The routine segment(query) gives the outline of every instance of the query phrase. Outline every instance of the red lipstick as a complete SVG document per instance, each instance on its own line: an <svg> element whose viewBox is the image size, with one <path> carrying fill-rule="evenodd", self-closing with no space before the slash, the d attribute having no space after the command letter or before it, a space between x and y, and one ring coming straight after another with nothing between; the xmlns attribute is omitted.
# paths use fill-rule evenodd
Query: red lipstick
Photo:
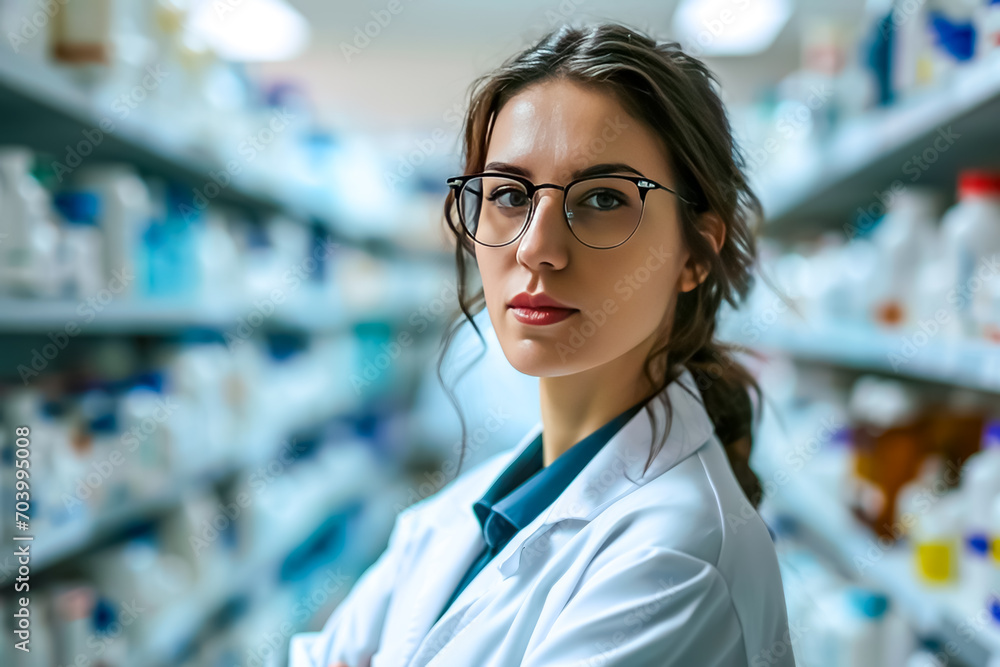
<svg viewBox="0 0 1000 667"><path fill-rule="evenodd" d="M511 299L507 304L515 318L524 324L541 325L553 324L561 321L580 311L579 310L562 303L543 293L539 293L534 295L522 292Z"/></svg>

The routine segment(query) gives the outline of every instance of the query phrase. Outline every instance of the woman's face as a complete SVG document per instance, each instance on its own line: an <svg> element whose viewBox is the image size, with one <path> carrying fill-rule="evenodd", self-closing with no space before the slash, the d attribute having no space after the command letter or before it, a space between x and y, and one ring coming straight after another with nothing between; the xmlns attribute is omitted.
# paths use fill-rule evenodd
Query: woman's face
<svg viewBox="0 0 1000 667"><path fill-rule="evenodd" d="M678 292L693 289L699 283L682 240L675 195L660 189L649 191L639 227L625 244L609 249L594 249L579 242L568 227L562 208L562 191L545 188L536 194L536 203L528 229L513 243L500 247L475 246L488 312L506 358L520 372L534 376L560 376L583 372L624 358L643 360L662 329L668 326ZM627 113L613 96L575 83L555 80L535 84L509 100L497 116L483 170L520 174L534 182L566 185L579 171L602 164L614 165L606 173L644 176L673 189L675 182L659 138ZM534 295L542 293L576 310L560 321L546 324L524 323L525 312L508 305L522 291Z"/></svg>

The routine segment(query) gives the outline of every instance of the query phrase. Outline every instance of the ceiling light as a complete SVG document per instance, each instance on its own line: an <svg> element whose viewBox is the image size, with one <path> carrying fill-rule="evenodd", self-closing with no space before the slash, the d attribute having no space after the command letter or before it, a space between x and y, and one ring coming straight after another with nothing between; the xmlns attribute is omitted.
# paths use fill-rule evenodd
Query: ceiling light
<svg viewBox="0 0 1000 667"><path fill-rule="evenodd" d="M283 0L203 0L193 9L188 26L200 36L223 58L234 62L273 61L288 60L300 54L308 44L310 31L308 22L300 12Z"/></svg>
<svg viewBox="0 0 1000 667"><path fill-rule="evenodd" d="M791 16L792 8L790 0L682 0L673 16L672 26L676 38L691 55L730 56L755 54L766 50L774 41Z"/></svg>

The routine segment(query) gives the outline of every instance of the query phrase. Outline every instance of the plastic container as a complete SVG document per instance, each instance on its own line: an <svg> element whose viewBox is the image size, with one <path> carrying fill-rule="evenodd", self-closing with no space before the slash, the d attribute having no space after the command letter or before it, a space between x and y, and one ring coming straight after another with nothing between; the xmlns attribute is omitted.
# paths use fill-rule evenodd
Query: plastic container
<svg viewBox="0 0 1000 667"><path fill-rule="evenodd" d="M992 257L1000 253L1000 173L978 170L967 170L959 175L958 202L945 213L941 226L941 251L948 273L945 277L954 295L950 300L963 335L974 336L992 331L1000 314L991 311L996 292L989 287L998 271Z"/></svg>
<svg viewBox="0 0 1000 667"><path fill-rule="evenodd" d="M848 586L819 598L811 624L820 632L814 654L817 662L812 663L818 667L883 667L887 664L884 660L886 649L885 620L889 604L888 598L883 594L860 587Z"/></svg>
<svg viewBox="0 0 1000 667"><path fill-rule="evenodd" d="M958 581L959 571L959 547L963 530L962 514L963 504L958 493L951 492L942 496L920 514L913 530L914 560L917 579L928 585L952 585Z"/></svg>
<svg viewBox="0 0 1000 667"><path fill-rule="evenodd" d="M964 0L937 0L927 14L927 28L933 37L934 47L931 51L931 60L932 76L936 84L948 81L958 68L974 58L976 47L976 30L974 22L975 3Z"/></svg>
<svg viewBox="0 0 1000 667"><path fill-rule="evenodd" d="M991 524L989 532L990 540L990 548L989 561L992 566L990 588L991 596L1000 599L1000 497L997 497L991 505L990 510L990 516ZM996 617L998 624L1000 624L1000 617Z"/></svg>
<svg viewBox="0 0 1000 667"><path fill-rule="evenodd" d="M54 202L66 224L63 229L62 240L63 251L62 259L67 281L71 284L71 290L78 297L87 297L96 295L105 286L103 252L104 240L101 232L97 225L100 203L97 195L91 192L63 192L56 195ZM112 289L109 293L113 296L116 290Z"/></svg>
<svg viewBox="0 0 1000 667"><path fill-rule="evenodd" d="M11 146L0 148L0 229L2 243L0 247L0 288L7 293L34 296L54 297L59 294L62 281L61 267L58 262L59 230L54 221L48 194L31 173L34 157L29 148Z"/></svg>
<svg viewBox="0 0 1000 667"><path fill-rule="evenodd" d="M881 325L896 326L915 322L913 303L917 296L914 289L919 269L933 253L940 204L938 195L931 190L912 188L903 190L890 202L889 211L873 233L873 240L878 248L881 259L875 281L869 288L873 293L872 318Z"/></svg>
<svg viewBox="0 0 1000 667"><path fill-rule="evenodd" d="M963 466L961 487L966 500L968 526L978 533L985 533L989 526L989 512L995 499L1000 495L1000 419L992 419L987 422L983 430L980 451L970 456Z"/></svg>
<svg viewBox="0 0 1000 667"><path fill-rule="evenodd" d="M933 497L935 484L941 484L941 475L944 469L944 462L940 456L932 454L926 457L922 462L917 476L901 488L897 494L894 513L895 525L899 527L900 536L910 535L919 516Z"/></svg>
<svg viewBox="0 0 1000 667"><path fill-rule="evenodd" d="M850 412L855 424L853 434L857 496L850 503L859 518L880 536L892 539L893 535L896 496L900 489L917 475L926 452L927 411L913 387L903 382L871 376L862 376L856 381L849 398Z"/></svg>
<svg viewBox="0 0 1000 667"><path fill-rule="evenodd" d="M112 0L75 0L61 5L56 17L53 45L53 54L55 59L61 62L71 64L83 64L90 63L109 64L112 59Z"/></svg>
<svg viewBox="0 0 1000 667"><path fill-rule="evenodd" d="M142 256L142 234L150 223L152 208L149 189L145 182L131 166L118 164L81 167L73 181L76 186L99 194L101 201L99 223L104 242L104 276L108 284L121 287L120 296L125 297L135 294L138 283L138 276L145 272L138 259Z"/></svg>
<svg viewBox="0 0 1000 667"><path fill-rule="evenodd" d="M977 41L976 54L977 58L985 58L991 55L995 56L1000 49L1000 0L986 0L976 11L976 23Z"/></svg>

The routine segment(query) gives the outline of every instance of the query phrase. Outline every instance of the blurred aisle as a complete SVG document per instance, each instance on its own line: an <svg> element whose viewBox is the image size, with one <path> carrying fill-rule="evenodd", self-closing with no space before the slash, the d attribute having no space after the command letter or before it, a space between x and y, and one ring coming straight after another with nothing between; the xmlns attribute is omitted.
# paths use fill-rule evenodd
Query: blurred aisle
<svg viewBox="0 0 1000 667"><path fill-rule="evenodd" d="M744 304L720 321L719 337L746 347L767 399L751 459L766 491L762 512L778 543L792 633L761 665L790 650L804 667L1000 666L1000 284L1000 59L1000 2L987 0L742 0L514 2L502 6L290 0L0 0L0 324L0 602L0 665L208 666L285 666L290 635L319 628L384 547L397 512L440 489L456 472L461 431L436 371L441 339L458 308L454 249L441 217L446 177L460 172L459 140L469 82L542 33L566 23L616 19L681 42L716 72L750 175L764 206L758 281ZM469 438L463 470L515 444L539 418L537 379L519 374L505 361L485 310L475 317L487 346L465 325L443 369L462 405ZM30 580L31 652L17 652L20 599ZM32 534L30 568L18 570L16 535Z"/></svg>

